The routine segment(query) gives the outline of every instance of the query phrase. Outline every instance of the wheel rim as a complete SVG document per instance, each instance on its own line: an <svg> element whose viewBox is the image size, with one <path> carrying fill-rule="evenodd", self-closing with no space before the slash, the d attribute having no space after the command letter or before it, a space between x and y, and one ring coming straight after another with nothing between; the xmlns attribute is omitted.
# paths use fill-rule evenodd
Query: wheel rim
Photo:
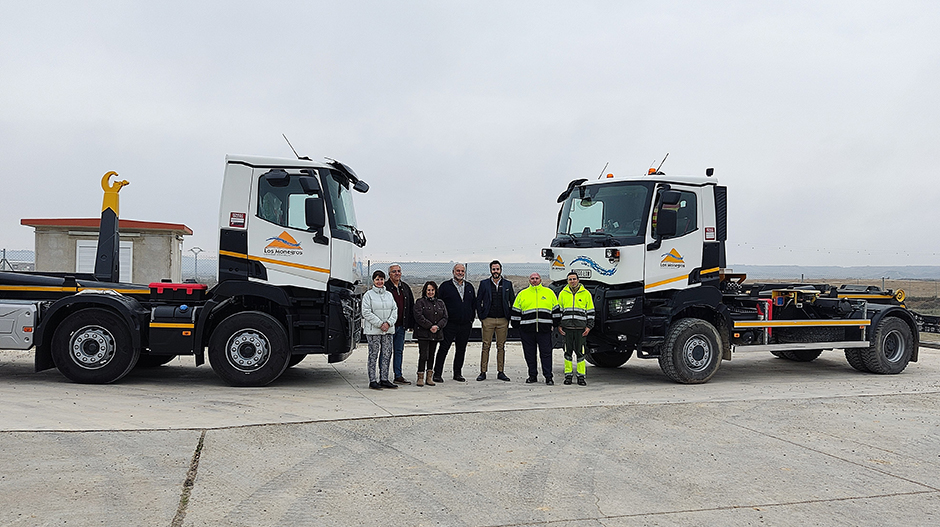
<svg viewBox="0 0 940 527"><path fill-rule="evenodd" d="M701 335L693 335L685 344L683 350L683 358L688 368L693 371L698 372L706 370L711 360L712 352L712 348L707 338Z"/></svg>
<svg viewBox="0 0 940 527"><path fill-rule="evenodd" d="M235 369L246 372L254 371L264 366L270 357L271 346L269 341L263 333L253 329L244 329L233 334L228 340L226 346L226 356L228 361Z"/></svg>
<svg viewBox="0 0 940 527"><path fill-rule="evenodd" d="M74 363L85 369L92 370L103 368L113 360L116 350L114 337L107 329L96 325L90 325L80 329L71 336L69 346L70 356Z"/></svg>
<svg viewBox="0 0 940 527"><path fill-rule="evenodd" d="M883 347L885 359L890 362L897 362L904 354L906 350L906 343L902 334L897 330L893 330L888 332L884 339L884 343Z"/></svg>

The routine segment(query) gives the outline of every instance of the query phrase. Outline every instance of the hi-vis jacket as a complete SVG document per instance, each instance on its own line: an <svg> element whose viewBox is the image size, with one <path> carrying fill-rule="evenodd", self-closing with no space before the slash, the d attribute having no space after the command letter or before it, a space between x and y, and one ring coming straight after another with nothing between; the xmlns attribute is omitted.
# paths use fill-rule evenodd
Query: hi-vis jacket
<svg viewBox="0 0 940 527"><path fill-rule="evenodd" d="M558 294L558 301L562 312L561 327L574 329L593 328L594 324L595 312L592 296L583 285L579 287L576 293L572 293L570 287L565 286Z"/></svg>
<svg viewBox="0 0 940 527"><path fill-rule="evenodd" d="M561 313L557 299L553 291L545 286L540 285L536 286L530 286L518 293L512 307L511 321L513 326L518 328L522 331L530 332L547 333L552 331L553 327L558 325L561 320Z"/></svg>

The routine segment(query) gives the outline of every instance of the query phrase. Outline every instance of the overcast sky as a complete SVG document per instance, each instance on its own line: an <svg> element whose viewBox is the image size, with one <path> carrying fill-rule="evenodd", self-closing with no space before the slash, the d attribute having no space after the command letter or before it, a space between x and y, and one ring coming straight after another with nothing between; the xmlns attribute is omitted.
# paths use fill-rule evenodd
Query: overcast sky
<svg viewBox="0 0 940 527"><path fill-rule="evenodd" d="M102 195L98 180L111 169L132 183L121 192L122 218L186 224L196 232L183 245L216 250L218 203L225 153L291 157L283 132L302 155L334 157L353 167L372 187L368 195L356 194L358 219L369 240L364 253L372 259L537 261L554 234L558 195L572 178L597 178L606 162L616 176L639 175L669 152L666 174L701 174L709 166L729 189L729 263L827 265L940 265L940 180L940 104L940 3L895 1L523 2L25 2L0 0L0 248L33 248L33 229L19 224L21 218L98 217Z"/></svg>

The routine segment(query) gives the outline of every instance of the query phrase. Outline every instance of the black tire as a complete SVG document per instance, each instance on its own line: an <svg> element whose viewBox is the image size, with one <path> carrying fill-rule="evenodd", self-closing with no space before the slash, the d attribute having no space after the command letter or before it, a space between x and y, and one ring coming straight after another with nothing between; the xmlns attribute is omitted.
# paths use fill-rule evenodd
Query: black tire
<svg viewBox="0 0 940 527"><path fill-rule="evenodd" d="M896 374L902 372L909 363L913 350L914 342L911 328L902 320L896 317L888 317L881 320L875 331L871 347L861 350L861 356L867 369L873 373L884 374Z"/></svg>
<svg viewBox="0 0 940 527"><path fill-rule="evenodd" d="M820 356L823 350L794 350L790 351L782 351L780 356L788 360L799 362L811 362Z"/></svg>
<svg viewBox="0 0 940 527"><path fill-rule="evenodd" d="M586 361L594 366L604 368L618 368L627 362L632 357L632 351L624 353L608 352L596 352L586 351L585 356Z"/></svg>
<svg viewBox="0 0 940 527"><path fill-rule="evenodd" d="M697 384L707 382L717 370L722 360L722 353L720 335L714 326L704 320L693 318L686 318L674 322L669 329L659 357L659 363L662 370L670 379L683 384Z"/></svg>
<svg viewBox="0 0 940 527"><path fill-rule="evenodd" d="M307 356L306 354L302 354L298 355L295 354L290 356L288 363L288 368L295 366L304 360Z"/></svg>
<svg viewBox="0 0 940 527"><path fill-rule="evenodd" d="M776 357L781 358L787 358L785 357L784 357L783 352L779 351L771 351L770 353Z"/></svg>
<svg viewBox="0 0 940 527"><path fill-rule="evenodd" d="M153 368L161 366L168 363L174 359L177 355L140 355L135 368Z"/></svg>
<svg viewBox="0 0 940 527"><path fill-rule="evenodd" d="M51 344L51 354L56 367L67 378L77 383L100 384L112 383L120 379L133 369L141 351L133 347L130 330L124 320L118 315L108 310L97 308L86 308L69 315L56 327Z"/></svg>
<svg viewBox="0 0 940 527"><path fill-rule="evenodd" d="M844 349L846 359L853 368L861 372L870 373L870 371L865 364L861 350L857 348Z"/></svg>
<svg viewBox="0 0 940 527"><path fill-rule="evenodd" d="M214 371L227 383L232 386L251 387L265 386L279 377L286 369L291 356L286 333L281 323L272 316L262 312L251 311L234 314L223 320L213 331L209 343L209 361Z"/></svg>

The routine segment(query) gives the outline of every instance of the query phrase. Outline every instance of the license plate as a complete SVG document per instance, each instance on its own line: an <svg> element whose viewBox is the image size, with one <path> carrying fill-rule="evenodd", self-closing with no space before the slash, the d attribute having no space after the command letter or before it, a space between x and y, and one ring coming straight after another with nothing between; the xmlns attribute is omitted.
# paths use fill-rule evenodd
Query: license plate
<svg viewBox="0 0 940 527"><path fill-rule="evenodd" d="M592 270L590 269L577 269L573 271L577 274L578 278L590 278L592 274Z"/></svg>

